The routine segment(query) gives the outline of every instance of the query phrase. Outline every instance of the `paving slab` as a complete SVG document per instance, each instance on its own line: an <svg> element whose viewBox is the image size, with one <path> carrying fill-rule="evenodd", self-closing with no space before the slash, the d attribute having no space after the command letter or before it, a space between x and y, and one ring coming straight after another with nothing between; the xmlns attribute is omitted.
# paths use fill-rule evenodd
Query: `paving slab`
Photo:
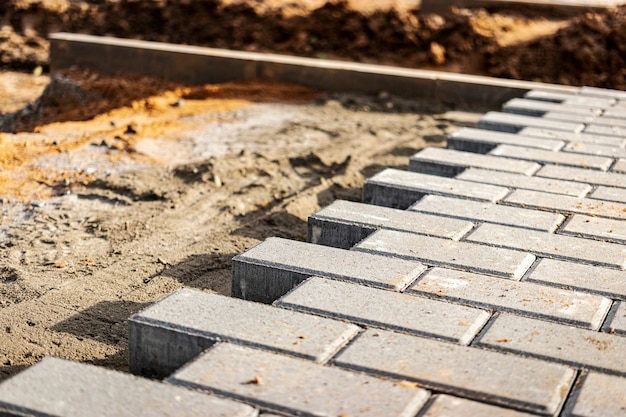
<svg viewBox="0 0 626 417"><path fill-rule="evenodd" d="M618 90L601 88L595 87L584 86L579 90L578 94L582 96L597 97L605 99L626 100L626 92Z"/></svg>
<svg viewBox="0 0 626 417"><path fill-rule="evenodd" d="M263 242L233 258L233 269L232 293L234 297L267 303L275 301L307 278L314 275L349 281L380 288L399 291L404 289L425 270L425 266L417 262L398 259L390 259L384 256L369 254L285 239L277 238L268 238Z"/></svg>
<svg viewBox="0 0 626 417"><path fill-rule="evenodd" d="M446 340L462 344L469 344L491 316L490 312L485 310L412 295L383 290L317 277L312 277L292 291L275 302L277 306L307 313L311 313L368 326Z"/></svg>
<svg viewBox="0 0 626 417"><path fill-rule="evenodd" d="M411 206L408 210L434 214L462 219L508 225L551 232L555 230L566 218L560 214L507 206L484 202L480 202L440 196L429 195Z"/></svg>
<svg viewBox="0 0 626 417"><path fill-rule="evenodd" d="M559 121L540 117L525 116L506 113L494 112L488 112L481 118L477 124L478 128L512 133L516 133L526 127L531 127L557 130L574 133L582 132L585 127L584 123Z"/></svg>
<svg viewBox="0 0 626 417"><path fill-rule="evenodd" d="M605 114L604 115L594 118L592 122L593 124L611 126L626 127L626 120L624 117L611 117ZM625 114L622 112L622 116Z"/></svg>
<svg viewBox="0 0 626 417"><path fill-rule="evenodd" d="M621 174L626 174L626 159L619 159L611 169L612 172L615 172Z"/></svg>
<svg viewBox="0 0 626 417"><path fill-rule="evenodd" d="M621 147L626 146L626 138L620 138L615 136L597 135L586 133L572 133L548 129L534 128L524 128L517 134L524 136L539 138L544 138L571 142L606 145Z"/></svg>
<svg viewBox="0 0 626 417"><path fill-rule="evenodd" d="M540 118L548 119L552 121L568 122L573 123L584 123L586 124L595 122L596 118L595 116L587 115L587 116L572 114L572 113L556 111L550 111L544 113Z"/></svg>
<svg viewBox="0 0 626 417"><path fill-rule="evenodd" d="M612 158L626 158L626 148L618 147L617 146L603 145L592 144L576 142L572 142L568 144L563 148L563 152L586 154L591 155L602 156Z"/></svg>
<svg viewBox="0 0 626 417"><path fill-rule="evenodd" d="M430 194L464 198L482 201L496 202L505 197L509 192L509 188L470 182L430 175L393 169L385 169L385 170L366 180L363 187L363 203L395 208L406 209L426 195Z"/></svg>
<svg viewBox="0 0 626 417"><path fill-rule="evenodd" d="M213 392L219 395L233 398L277 412L306 416L345 416L349 415L370 416L411 417L417 413L429 397L428 391L416 387L404 385L342 369L322 365L265 351L222 343L207 352L168 378L168 382L197 390Z"/></svg>
<svg viewBox="0 0 626 417"><path fill-rule="evenodd" d="M609 313L606 320L603 330L608 333L613 334L618 334L626 337L626 302L621 301L617 301Z"/></svg>
<svg viewBox="0 0 626 417"><path fill-rule="evenodd" d="M526 251L537 255L590 263L619 268L626 268L626 245L623 245L549 233L493 224L486 223L479 226L467 237L467 241L489 245Z"/></svg>
<svg viewBox="0 0 626 417"><path fill-rule="evenodd" d="M552 102L537 100L517 98L513 98L502 105L502 112L538 117L542 117L545 113L552 111L582 116L599 116L602 112L602 108L590 106L586 107L580 106L570 106Z"/></svg>
<svg viewBox="0 0 626 417"><path fill-rule="evenodd" d="M560 233L576 236L606 240L626 244L626 222L622 220L617 220L576 214L570 217L565 225L561 228Z"/></svg>
<svg viewBox="0 0 626 417"><path fill-rule="evenodd" d="M510 417L531 417L535 415L474 401L443 394L439 394L434 396L429 404L426 408L425 414L420 414L420 417L483 417L487 416Z"/></svg>
<svg viewBox="0 0 626 417"><path fill-rule="evenodd" d="M614 125L609 125L594 123L588 123L583 132L587 133L596 134L608 136L615 136L621 138L626 137L626 127L622 126Z"/></svg>
<svg viewBox="0 0 626 417"><path fill-rule="evenodd" d="M598 186L589 196L594 199L612 201L617 202L626 203L626 188L619 188L602 186Z"/></svg>
<svg viewBox="0 0 626 417"><path fill-rule="evenodd" d="M606 117L619 118L623 119L626 118L626 111L624 107L622 106L618 106L610 108L609 108L605 110L604 111L602 115Z"/></svg>
<svg viewBox="0 0 626 417"><path fill-rule="evenodd" d="M534 162L524 161L512 159L442 148L428 147L410 157L409 166L409 171L433 175L438 175L448 177L453 177L459 173L470 167L476 167L491 170L520 174L529 176L536 172L542 166Z"/></svg>
<svg viewBox="0 0 626 417"><path fill-rule="evenodd" d="M497 317L490 322L474 342L475 346L488 348L556 362L576 367L580 369L597 371L622 376L626 375L626 338L617 335L598 332L530 318L503 313L498 313Z"/></svg>
<svg viewBox="0 0 626 417"><path fill-rule="evenodd" d="M258 412L251 407L234 401L203 394L179 387L89 365L46 356L42 361L0 384L0 416L70 417L96 416L107 417L134 417L139 416L162 417L172 416L191 417L256 417Z"/></svg>
<svg viewBox="0 0 626 417"><path fill-rule="evenodd" d="M505 144L557 151L563 148L566 142L550 138L537 138L516 134L469 128L463 128L447 136L447 148L452 149L485 154L500 144Z"/></svg>
<svg viewBox="0 0 626 417"><path fill-rule="evenodd" d="M559 212L577 213L623 220L626 219L626 204L615 202L591 199L592 198L581 198L529 190L514 190L505 200L505 202L522 206L535 208L543 210L553 210Z"/></svg>
<svg viewBox="0 0 626 417"><path fill-rule="evenodd" d="M424 234L458 240L473 228L474 224L469 221L404 210L400 210L348 201L337 200L330 205L308 217L308 241L317 244L347 249L352 247L375 231L382 228Z"/></svg>
<svg viewBox="0 0 626 417"><path fill-rule="evenodd" d="M550 415L559 409L572 382L575 374L571 368L558 364L439 341L381 330L368 329L333 360L336 365L396 379L414 381L421 386L479 401L502 405L520 410Z"/></svg>
<svg viewBox="0 0 626 417"><path fill-rule="evenodd" d="M506 312L560 322L595 330L599 329L612 303L609 298L573 291L564 290L528 282L518 282L490 276L440 268L433 268L421 277L409 288L407 292L482 308Z"/></svg>
<svg viewBox="0 0 626 417"><path fill-rule="evenodd" d="M555 165L546 165L539 170L535 175L537 176L558 179L568 180L590 184L610 186L613 187L626 188L626 175L619 172L605 172L578 168L557 166Z"/></svg>
<svg viewBox="0 0 626 417"><path fill-rule="evenodd" d="M491 151L488 155L494 155L509 158L540 162L550 164L556 164L560 166L571 166L606 171L613 163L613 159L605 157L581 154L562 152L547 151L538 149L507 145L500 145Z"/></svg>
<svg viewBox="0 0 626 417"><path fill-rule="evenodd" d="M561 288L571 289L598 294L611 298L626 300L626 271L596 266L550 259L541 259L533 270L523 279L526 281L535 282L547 285L551 285Z"/></svg>
<svg viewBox="0 0 626 417"><path fill-rule="evenodd" d="M523 189L541 191L550 193L568 195L578 197L582 197L588 194L592 189L591 185L580 183L539 177L514 174L500 172L496 174L492 171L475 168L469 168L455 177L462 180L504 186L515 189Z"/></svg>
<svg viewBox="0 0 626 417"><path fill-rule="evenodd" d="M358 332L360 328L351 324L224 296L187 289L182 289L129 318L129 333L130 369L132 373L162 377L170 374L216 342L223 341L271 350L319 362L324 361Z"/></svg>
<svg viewBox="0 0 626 417"><path fill-rule="evenodd" d="M581 377L581 382L577 384L563 413L563 417L613 417L626 415L626 378L609 375L593 372L589 372Z"/></svg>
<svg viewBox="0 0 626 417"><path fill-rule="evenodd" d="M532 90L524 94L525 99L539 100L551 102L569 104L567 105L590 106L604 108L610 107L614 105L616 101L614 98L600 97L585 97L571 93L536 90Z"/></svg>
<svg viewBox="0 0 626 417"><path fill-rule="evenodd" d="M473 272L492 274L512 279L519 279L532 264L536 258L529 253L507 249L493 247L426 236L386 230L379 230L357 245L353 250L377 254L383 254L410 260L420 261L430 265L464 269Z"/></svg>

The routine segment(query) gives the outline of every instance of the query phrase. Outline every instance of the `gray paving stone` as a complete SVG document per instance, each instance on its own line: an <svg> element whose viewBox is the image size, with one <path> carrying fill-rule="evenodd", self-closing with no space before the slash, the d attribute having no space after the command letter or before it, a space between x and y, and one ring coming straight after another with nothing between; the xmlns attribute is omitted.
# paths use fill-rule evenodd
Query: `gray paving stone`
<svg viewBox="0 0 626 417"><path fill-rule="evenodd" d="M531 90L524 95L525 98L535 100L539 100L560 103L567 104L567 105L590 106L604 108L612 106L616 101L614 98L581 96L576 94L560 93L537 90Z"/></svg>
<svg viewBox="0 0 626 417"><path fill-rule="evenodd" d="M493 224L486 223L477 227L466 239L470 242L481 243L494 246L521 250L544 256L577 261L594 263L600 265L622 268L626 268L626 245L623 245L549 233Z"/></svg>
<svg viewBox="0 0 626 417"><path fill-rule="evenodd" d="M626 338L616 335L598 332L530 318L503 313L499 313L496 318L489 323L473 345L539 358L565 364L582 369L598 371L622 376L626 374Z"/></svg>
<svg viewBox="0 0 626 417"><path fill-rule="evenodd" d="M417 278L426 268L418 262L408 261L330 247L278 238L270 238L245 252L233 258L233 284L232 293L234 297L270 303L279 298L307 278L314 275L349 281L376 287L398 291L402 290Z"/></svg>
<svg viewBox="0 0 626 417"><path fill-rule="evenodd" d="M425 414L420 414L421 417L483 417L487 416L510 417L531 417L535 414L530 414L500 407L443 394L440 394L433 397L433 401L427 406Z"/></svg>
<svg viewBox="0 0 626 417"><path fill-rule="evenodd" d="M414 381L422 386L476 400L503 405L517 409L551 415L559 409L574 378L574 371L562 365L491 351L381 330L368 329L332 361L337 365L397 379Z"/></svg>
<svg viewBox="0 0 626 417"><path fill-rule="evenodd" d="M607 125L594 123L590 123L585 127L584 132L587 133L612 136L616 136L622 138L626 137L626 127L622 126L612 125Z"/></svg>
<svg viewBox="0 0 626 417"><path fill-rule="evenodd" d="M438 238L387 230L379 230L357 245L354 250L378 254L384 254L405 259L420 261L430 265L465 269L472 272L486 273L502 276L513 279L519 279L531 265L534 261L534 256L524 252Z"/></svg>
<svg viewBox="0 0 626 417"><path fill-rule="evenodd" d="M551 232L555 230L564 221L565 217L559 214L500 205L492 203L478 202L460 199L430 195L419 201L409 208L409 210L440 215L463 219L508 225Z"/></svg>
<svg viewBox="0 0 626 417"><path fill-rule="evenodd" d="M581 198L529 190L515 190L506 198L506 202L520 205L524 207L528 207L537 208L543 210L552 210L560 212L566 212L584 214L603 217L626 220L626 204L592 199L590 198Z"/></svg>
<svg viewBox="0 0 626 417"><path fill-rule="evenodd" d="M598 186L590 195L591 198L601 200L613 201L617 202L626 203L626 188L619 188L602 186Z"/></svg>
<svg viewBox="0 0 626 417"><path fill-rule="evenodd" d="M572 133L548 129L532 128L523 128L518 134L520 135L539 138L547 138L555 140L560 140L570 142L611 145L611 146L624 147L626 144L626 138L621 138L614 136L597 135L586 133Z"/></svg>
<svg viewBox="0 0 626 417"><path fill-rule="evenodd" d="M385 229L396 230L442 237L458 240L473 228L474 224L470 221L454 219L435 215L395 209L347 201L338 200L308 218L308 240L312 243L346 249L350 248L378 229Z"/></svg>
<svg viewBox="0 0 626 417"><path fill-rule="evenodd" d="M526 127L531 127L565 131L575 133L584 131L585 125L581 123L560 121L537 117L525 116L495 112L488 112L480 120L477 125L478 128L512 133L516 133Z"/></svg>
<svg viewBox="0 0 626 417"><path fill-rule="evenodd" d="M583 96L596 97L605 99L626 100L626 92L618 90L601 88L595 87L584 86L579 90L579 94Z"/></svg>
<svg viewBox="0 0 626 417"><path fill-rule="evenodd" d="M313 276L291 292L275 302L277 306L307 313L311 313L373 327L376 327L446 340L462 344L469 344L491 316L488 311L418 296L377 289Z"/></svg>
<svg viewBox="0 0 626 417"><path fill-rule="evenodd" d="M545 113L554 111L558 112L584 116L599 116L602 112L602 108L594 107L590 106L586 107L578 106L569 106L558 103L528 99L514 98L503 104L502 108L503 112L539 117L543 116Z"/></svg>
<svg viewBox="0 0 626 417"><path fill-rule="evenodd" d="M129 318L129 333L130 369L132 373L162 377L167 376L219 340L276 351L320 362L324 361L358 332L359 328L355 325L233 298L186 289L182 289Z"/></svg>
<svg viewBox="0 0 626 417"><path fill-rule="evenodd" d="M607 145L601 145L584 143L576 142L572 142L565 146L564 150L562 151L567 152L585 154L601 156L612 158L617 158L622 157L626 158L626 149L619 147Z"/></svg>
<svg viewBox="0 0 626 417"><path fill-rule="evenodd" d="M499 145L488 154L510 158L535 161L543 163L555 164L565 166L571 166L580 167L605 171L613 164L613 160L609 158L597 156L572 153L547 151L538 149L507 145Z"/></svg>
<svg viewBox="0 0 626 417"><path fill-rule="evenodd" d="M564 167L552 165L545 165L534 175L543 177L568 180L590 184L626 188L626 176L623 174L615 172L605 172L569 167Z"/></svg>
<svg viewBox="0 0 626 417"><path fill-rule="evenodd" d="M603 331L613 334L626 335L626 302L617 301L609 313L606 320L605 324L603 327Z"/></svg>
<svg viewBox="0 0 626 417"><path fill-rule="evenodd" d="M592 123L595 124L600 125L615 126L622 127L622 128L626 127L626 120L622 117L611 117L605 114L601 115L603 116L597 117L595 118Z"/></svg>
<svg viewBox="0 0 626 417"><path fill-rule="evenodd" d="M108 417L165 416L198 417L212 416L231 417L254 417L258 413L252 407L229 400L199 393L186 389L94 366L69 361L52 357L47 357L37 364L23 371L0 385L0 416L72 417L95 416Z"/></svg>
<svg viewBox="0 0 626 417"><path fill-rule="evenodd" d="M587 116L573 114L571 113L555 111L550 111L545 113L540 117L554 121L574 123L595 123L596 117L591 115Z"/></svg>
<svg viewBox="0 0 626 417"><path fill-rule="evenodd" d="M406 209L427 194L431 194L472 199L474 200L495 202L500 200L509 193L509 188L463 181L460 180L393 169L387 169L364 181L363 202L388 207Z"/></svg>
<svg viewBox="0 0 626 417"><path fill-rule="evenodd" d="M626 111L623 106L618 106L610 108L606 109L603 113L603 116L607 117L616 118L626 118Z"/></svg>
<svg viewBox="0 0 626 417"><path fill-rule="evenodd" d="M582 215L574 215L569 218L567 222L561 230L561 233L576 236L580 236L605 240L616 241L620 243L626 243L626 222L622 220L618 220Z"/></svg>
<svg viewBox="0 0 626 417"><path fill-rule="evenodd" d="M468 181L484 183L509 187L510 188L543 191L556 194L561 194L579 197L585 196L593 188L589 185L575 182L552 179L537 177L530 177L518 174L500 173L494 174L494 172L477 168L469 168L455 177L458 179Z"/></svg>
<svg viewBox="0 0 626 417"><path fill-rule="evenodd" d="M550 138L546 139L542 138L537 138L515 134L469 128L464 128L449 135L447 139L447 147L450 149L472 152L483 154L488 152L500 144L507 144L556 151L562 149L566 142L558 140Z"/></svg>
<svg viewBox="0 0 626 417"><path fill-rule="evenodd" d="M409 171L440 176L452 177L470 167L476 167L491 170L529 175L534 173L542 166L534 162L523 161L474 153L441 148L428 147L410 157L409 166Z"/></svg>
<svg viewBox="0 0 626 417"><path fill-rule="evenodd" d="M626 159L619 159L611 169L612 172L615 172L621 174L626 174Z"/></svg>
<svg viewBox="0 0 626 417"><path fill-rule="evenodd" d="M259 350L224 343L216 346L170 377L167 381L198 390L208 391L236 399L277 412L310 416L372 416L413 417L429 397L427 390L353 372Z"/></svg>
<svg viewBox="0 0 626 417"><path fill-rule="evenodd" d="M599 294L611 298L615 298L626 300L626 271L612 269L596 266L549 259L541 259L536 266L524 280L564 288Z"/></svg>
<svg viewBox="0 0 626 417"><path fill-rule="evenodd" d="M473 306L560 322L592 329L599 329L612 303L610 299L604 297L573 291L569 291L527 282L518 282L495 277L439 268L433 268L421 277L407 292L463 303Z"/></svg>
<svg viewBox="0 0 626 417"><path fill-rule="evenodd" d="M576 386L567 405L563 413L563 417L609 417L622 416L626 415L626 378L591 372L581 378L582 382Z"/></svg>

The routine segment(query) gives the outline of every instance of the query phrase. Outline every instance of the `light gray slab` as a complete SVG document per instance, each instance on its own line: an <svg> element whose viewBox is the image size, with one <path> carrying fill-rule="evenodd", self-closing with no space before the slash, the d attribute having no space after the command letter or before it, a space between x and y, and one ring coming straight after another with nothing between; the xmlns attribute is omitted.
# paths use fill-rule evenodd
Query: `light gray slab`
<svg viewBox="0 0 626 417"><path fill-rule="evenodd" d="M483 154L488 152L500 144L505 144L557 151L563 148L565 142L560 140L529 137L515 134L478 129L470 128L464 128L449 135L447 139L447 148L456 150L474 152Z"/></svg>
<svg viewBox="0 0 626 417"><path fill-rule="evenodd" d="M620 243L626 243L626 221L582 215L577 214L570 217L567 222L561 230L561 233L576 236L580 236L605 240L616 241Z"/></svg>
<svg viewBox="0 0 626 417"><path fill-rule="evenodd" d="M603 116L597 117L593 120L593 124L622 127L622 128L626 127L626 119L622 117L611 117L605 114L601 115Z"/></svg>
<svg viewBox="0 0 626 417"><path fill-rule="evenodd" d="M270 238L245 252L233 258L233 273L232 292L234 297L269 303L273 302L310 276L316 275L355 282L371 286L399 291L405 288L419 276L426 268L418 262L390 258L379 255L375 255L278 238Z"/></svg>
<svg viewBox="0 0 626 417"><path fill-rule="evenodd" d="M616 335L598 332L530 318L512 315L500 312L490 323L473 344L477 346L534 357L565 364L582 369L592 370L619 375L626 375L626 338Z"/></svg>
<svg viewBox="0 0 626 417"><path fill-rule="evenodd" d="M612 303L610 299L604 297L573 291L564 290L528 282L518 282L485 275L474 274L461 271L438 268L433 268L421 277L410 288L407 292L423 295L498 311L503 311L565 323L592 329L598 329L602 323Z"/></svg>
<svg viewBox="0 0 626 417"><path fill-rule="evenodd" d="M499 145L488 154L516 159L537 161L543 163L580 167L605 171L614 163L611 158L589 155L561 152L548 151L532 148L527 148L518 146L504 145Z"/></svg>
<svg viewBox="0 0 626 417"><path fill-rule="evenodd" d="M608 333L613 334L617 334L621 335L626 336L626 302L621 301L617 301L614 305L607 317L603 330Z"/></svg>
<svg viewBox="0 0 626 417"><path fill-rule="evenodd" d="M626 118L626 109L622 106L618 106L610 108L609 108L605 110L604 109L603 116L607 117L616 118Z"/></svg>
<svg viewBox="0 0 626 417"><path fill-rule="evenodd" d="M498 201L509 193L509 189L502 187L485 184L481 184L436 176L393 169L386 169L365 181L363 191L363 202L387 207L405 209L426 195L431 194L494 202Z"/></svg>
<svg viewBox="0 0 626 417"><path fill-rule="evenodd" d="M527 281L540 283L553 286L600 294L610 298L614 298L626 300L626 271L612 269L596 266L556 260L550 259L541 259L537 265L525 279Z"/></svg>
<svg viewBox="0 0 626 417"><path fill-rule="evenodd" d="M555 230L562 223L565 218L559 214L542 211L500 205L492 203L480 202L439 196L429 195L419 201L408 209L411 210L463 219L515 226L519 227L546 231L550 232Z"/></svg>
<svg viewBox="0 0 626 417"><path fill-rule="evenodd" d="M307 313L311 313L347 321L371 327L377 327L446 340L462 344L468 344L491 316L488 311L417 296L372 288L313 276L291 292L276 301L274 305Z"/></svg>
<svg viewBox="0 0 626 417"><path fill-rule="evenodd" d="M514 98L503 104L502 109L505 112L538 117L542 116L547 112L555 111L556 112L566 113L583 116L597 116L602 113L602 109L597 107L570 106L559 103L528 99Z"/></svg>
<svg viewBox="0 0 626 417"><path fill-rule="evenodd" d="M567 122L539 117L526 116L495 112L488 112L480 120L477 125L478 128L512 133L516 133L525 127L546 128L544 129L558 130L575 133L582 132L585 127L585 124L574 122Z"/></svg>
<svg viewBox="0 0 626 417"><path fill-rule="evenodd" d="M523 95L527 99L546 101L570 105L585 106L590 106L604 108L612 106L617 101L613 98L580 96L575 94L561 93L537 90L532 90Z"/></svg>
<svg viewBox="0 0 626 417"><path fill-rule="evenodd" d="M588 262L600 265L621 268L626 268L626 245L598 241L537 231L528 230L512 227L486 223L479 226L467 237L467 241L520 250L539 255L582 262Z"/></svg>
<svg viewBox="0 0 626 417"><path fill-rule="evenodd" d="M626 415L626 378L592 372L590 372L581 378L581 383L577 384L565 409L563 415L565 417L613 417Z"/></svg>
<svg viewBox="0 0 626 417"><path fill-rule="evenodd" d="M619 188L602 186L598 186L590 195L591 198L601 200L613 201L617 202L626 203L626 188Z"/></svg>
<svg viewBox="0 0 626 417"><path fill-rule="evenodd" d="M379 230L357 245L354 250L378 254L385 254L405 259L420 261L431 265L465 269L472 272L487 273L502 276L513 279L519 279L535 260L534 256L528 253L465 242L461 242L432 237L385 230Z"/></svg>
<svg viewBox="0 0 626 417"><path fill-rule="evenodd" d="M626 158L626 149L624 148L614 146L583 143L577 142L572 142L567 145L563 150L564 152L585 154L601 156L612 158L617 158L621 157Z"/></svg>
<svg viewBox="0 0 626 417"><path fill-rule="evenodd" d="M541 117L547 119L556 121L560 121L574 123L591 123L595 121L596 117L591 115L585 115L587 116L572 114L573 113L554 111L549 111L544 113Z"/></svg>
<svg viewBox="0 0 626 417"><path fill-rule="evenodd" d="M622 174L626 174L626 159L619 159L611 169L611 171L617 173ZM626 187L626 184L622 186Z"/></svg>
<svg viewBox="0 0 626 417"><path fill-rule="evenodd" d="M161 376L168 375L218 341L224 341L276 351L320 362L324 361L358 332L359 328L354 325L307 314L282 309L266 305L188 289L182 289L129 318L130 369L134 373Z"/></svg>
<svg viewBox="0 0 626 417"><path fill-rule="evenodd" d="M237 399L272 411L307 416L370 416L413 417L430 396L426 390L345 370L318 364L269 352L224 343L216 346L168 378L168 382Z"/></svg>
<svg viewBox="0 0 626 417"><path fill-rule="evenodd" d="M503 186L516 189L525 189L541 191L557 194L561 194L579 197L585 196L593 188L586 184L568 181L537 177L530 177L518 174L500 173L496 174L492 171L484 170L477 168L470 168L456 176L457 179Z"/></svg>
<svg viewBox="0 0 626 417"><path fill-rule="evenodd" d="M508 417L531 417L535 414L530 414L500 407L443 394L440 394L433 397L433 401L428 406L425 413L420 415L422 417L483 417L487 416Z"/></svg>
<svg viewBox="0 0 626 417"><path fill-rule="evenodd" d="M199 393L179 387L93 366L51 357L47 357L37 364L28 368L0 385L0 416L72 417L96 416L107 417L134 417L138 416L161 417L173 416L188 417L203 417L207 416L224 417L256 417L258 412L252 407L229 400Z"/></svg>
<svg viewBox="0 0 626 417"><path fill-rule="evenodd" d="M409 171L441 176L452 177L470 167L476 167L484 169L528 175L532 175L542 166L534 162L524 161L517 159L480 154L449 149L429 147L422 150L416 154L410 157L409 166Z"/></svg>
<svg viewBox="0 0 626 417"><path fill-rule="evenodd" d="M595 87L583 86L579 91L579 95L591 97L596 97L600 98L605 99L626 100L626 92L618 90L601 88Z"/></svg>
<svg viewBox="0 0 626 417"><path fill-rule="evenodd" d="M380 330L368 329L332 361L337 365L397 379L415 381L421 386L477 400L499 404L518 409L550 415L558 410L574 378L574 371L567 367L542 361L444 342Z"/></svg>
<svg viewBox="0 0 626 417"><path fill-rule="evenodd" d="M349 249L379 228L431 235L458 240L473 228L473 222L449 218L435 215L395 209L347 201L338 200L308 218L308 235L310 243Z"/></svg>
<svg viewBox="0 0 626 417"><path fill-rule="evenodd" d="M583 214L618 219L626 219L626 204L615 202L605 201L588 198L580 198L528 190L515 190L504 200L508 203L545 210L552 210L560 212L566 212Z"/></svg>
<svg viewBox="0 0 626 417"><path fill-rule="evenodd" d="M610 186L615 187L626 188L626 175L616 172L604 172L579 168L550 165L546 165L538 171L535 175L543 177L575 181L590 184Z"/></svg>
<svg viewBox="0 0 626 417"><path fill-rule="evenodd" d="M621 138L626 137L626 127L622 126L612 125L607 125L594 123L590 123L585 127L584 132L586 133L603 135L614 136Z"/></svg>
<svg viewBox="0 0 626 417"><path fill-rule="evenodd" d="M626 138L621 138L614 136L609 136L597 135L586 133L572 133L548 129L532 128L523 128L518 134L520 135L539 138L547 138L555 140L560 140L569 142L573 142L615 146L620 147L624 147L626 144Z"/></svg>

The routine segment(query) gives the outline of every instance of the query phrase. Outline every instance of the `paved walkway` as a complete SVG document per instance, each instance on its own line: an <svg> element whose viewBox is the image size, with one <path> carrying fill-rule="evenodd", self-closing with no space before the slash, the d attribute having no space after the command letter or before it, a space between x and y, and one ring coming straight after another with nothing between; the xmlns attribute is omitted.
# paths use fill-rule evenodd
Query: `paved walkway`
<svg viewBox="0 0 626 417"><path fill-rule="evenodd" d="M626 416L626 103L626 93L582 87L576 95L532 91L503 105L503 111L486 113L475 129L467 128L450 135L447 149L427 148L411 157L408 171L387 168L364 183L363 203L338 201L309 217L309 243L271 238L233 259L233 299L184 288L129 319L130 364L134 374L165 380L159 382L50 357L0 385L0 414L44 416L106 415L249 416L261 415L354 416Z"/></svg>

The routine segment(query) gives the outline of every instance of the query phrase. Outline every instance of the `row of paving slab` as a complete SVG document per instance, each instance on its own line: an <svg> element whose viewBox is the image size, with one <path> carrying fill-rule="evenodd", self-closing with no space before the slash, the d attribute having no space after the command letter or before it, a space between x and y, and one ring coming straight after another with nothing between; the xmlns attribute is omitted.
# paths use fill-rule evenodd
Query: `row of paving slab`
<svg viewBox="0 0 626 417"><path fill-rule="evenodd" d="M50 357L0 385L0 415L73 416L97 415L210 416L302 415L307 416L621 416L626 412L626 92L581 87L576 95L534 91L506 103L501 112L486 113L475 128L465 128L449 136L447 148L427 148L411 157L408 170L386 169L364 182L363 202L338 201L310 216L308 243L272 237L233 259L232 298L189 289L181 290L129 318L130 369L138 377Z"/></svg>

